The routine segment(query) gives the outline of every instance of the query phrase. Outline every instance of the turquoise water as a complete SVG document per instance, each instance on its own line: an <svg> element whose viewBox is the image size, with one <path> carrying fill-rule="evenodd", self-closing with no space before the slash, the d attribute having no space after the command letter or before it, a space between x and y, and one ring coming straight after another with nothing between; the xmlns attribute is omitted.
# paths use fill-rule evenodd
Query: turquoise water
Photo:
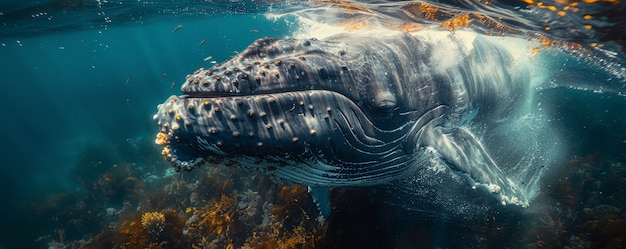
<svg viewBox="0 0 626 249"><path fill-rule="evenodd" d="M2 176L9 176L16 172L30 172L28 181L11 177L4 182L12 182L13 191L22 191L29 196L74 187L72 183L67 181L68 172L76 165L76 158L80 156L79 148L93 144L114 149L121 146L135 147L139 143L152 143L155 126L152 120L152 113L164 97L179 93L180 84L184 81L185 75L198 68L212 66L211 61L223 61L246 47L254 40L266 36L283 36L287 33L284 24L267 21L263 16L237 15L215 18L207 17L196 20L182 20L150 23L142 25L86 30L71 33L23 38L3 39L1 75L4 83L12 86L3 92L2 101L5 106L20 106L6 110L9 117L2 132L3 141L14 146L6 146L2 165L22 165L15 167L4 167ZM178 25L184 25L178 32L171 32ZM209 61L203 61L207 56L213 56ZM205 44L199 45L205 39Z"/></svg>
<svg viewBox="0 0 626 249"><path fill-rule="evenodd" d="M179 18L166 21L151 21L138 25L120 25L107 28L95 28L36 36L0 38L1 47L0 78L5 88L0 95L1 103L6 107L0 137L3 142L0 164L1 199L10 201L0 207L2 214L16 213L23 201L36 201L61 191L80 191L79 172L100 171L125 163L154 169L154 174L170 168L162 159L154 142L154 135L157 128L152 118L158 104L168 96L180 93L180 86L187 74L198 68L212 66L212 61L220 62L231 57L257 39L263 37L285 37L289 27L286 21L269 21L263 15L249 14L239 14L227 16L205 16L190 18ZM172 32L180 24L183 28ZM89 153L95 150L102 153Z"/></svg>

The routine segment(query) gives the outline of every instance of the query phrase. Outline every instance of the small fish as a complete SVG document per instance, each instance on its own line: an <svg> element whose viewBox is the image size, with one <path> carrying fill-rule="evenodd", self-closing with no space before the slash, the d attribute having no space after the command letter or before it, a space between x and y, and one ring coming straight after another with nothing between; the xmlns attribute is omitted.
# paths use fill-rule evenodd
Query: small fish
<svg viewBox="0 0 626 249"><path fill-rule="evenodd" d="M132 77L128 77L126 80L125 84L127 84L131 82L132 81Z"/></svg>
<svg viewBox="0 0 626 249"><path fill-rule="evenodd" d="M216 64L217 64L217 61L214 60L209 63Z"/></svg>
<svg viewBox="0 0 626 249"><path fill-rule="evenodd" d="M212 56L206 56L208 57L204 58L204 61L208 61L208 60L212 59Z"/></svg>
<svg viewBox="0 0 626 249"><path fill-rule="evenodd" d="M176 32L182 28L183 26L179 24L180 25L178 25L174 28L172 32Z"/></svg>
<svg viewBox="0 0 626 249"><path fill-rule="evenodd" d="M166 76L167 78L167 74L165 73L164 73L161 75L161 79L165 78Z"/></svg>
<svg viewBox="0 0 626 249"><path fill-rule="evenodd" d="M171 88L173 88L176 84L176 80L173 80L171 83Z"/></svg>
<svg viewBox="0 0 626 249"><path fill-rule="evenodd" d="M204 38L199 44L199 46L201 46L205 44L206 42L206 41Z"/></svg>
<svg viewBox="0 0 626 249"><path fill-rule="evenodd" d="M258 33L259 31L255 29L251 30L249 30L253 33Z"/></svg>

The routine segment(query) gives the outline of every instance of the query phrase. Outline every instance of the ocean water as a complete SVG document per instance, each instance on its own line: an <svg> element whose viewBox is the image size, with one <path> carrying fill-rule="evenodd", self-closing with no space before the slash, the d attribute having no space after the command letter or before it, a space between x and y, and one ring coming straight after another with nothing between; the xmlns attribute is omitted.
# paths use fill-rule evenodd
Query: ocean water
<svg viewBox="0 0 626 249"><path fill-rule="evenodd" d="M3 34L1 38L2 83L11 87L3 91L3 103L7 106L20 105L19 109L6 110L7 120L2 126L2 140L6 145L2 153L2 181L1 199L10 200L0 208L3 214L2 230L6 240L15 235L9 226L25 201L40 202L48 196L61 192L77 192L86 186L80 184L81 173L95 172L128 163L145 170L142 174L163 174L169 167L162 159L154 143L155 126L152 116L163 97L179 93L180 86L186 75L197 68L211 66L213 61L222 61L234 55L255 40L264 36L281 37L286 36L290 26L288 22L274 22L256 13L233 13L232 15L216 14L216 16L195 14L190 16L155 18L137 23L116 23L115 19L103 26L99 24L67 31L47 31L45 26L39 27L41 34ZM104 18L95 9L84 14ZM179 25L183 25L180 30L172 32ZM26 238L33 239L30 233ZM25 231L18 234L27 235Z"/></svg>
<svg viewBox="0 0 626 249"><path fill-rule="evenodd" d="M551 248L555 247L602 248L626 246L626 238L618 231L626 227L626 114L624 51L624 3L617 1L559 1L541 4L531 1L507 2L432 2L440 9L436 18L411 17L399 11L402 2L293 2L127 1L5 1L0 4L0 101L4 113L0 127L2 150L0 154L0 248L73 248L83 245L93 248L148 245L171 248L201 244L203 238L214 242L202 245L214 248L229 246L255 248L347 248L353 246L368 248L418 248L422 247L465 248L505 247L514 248ZM310 23L336 24L359 16L349 16L357 9L356 5L370 9L383 20L394 19L429 25L442 23L448 17L467 12L484 14L516 30L503 35L538 41L547 37L566 52L571 44L577 45L573 53L582 63L552 62L581 73L571 86L544 91L539 98L551 116L547 124L559 131L562 160L542 177L535 204L522 211L497 206L469 220L427 210L428 205L411 205L387 196L395 190L383 188L336 188L331 194L334 213L324 226L314 221L319 213L306 191L290 185L277 185L262 177L225 169L175 173L164 159L154 141L158 128L152 118L158 105L171 95L179 95L185 76L202 67L207 68L233 57L257 39L265 37L299 37L333 31ZM210 210L225 199L219 193L232 194L239 203L257 203L255 214L245 215L246 208L236 207L240 228L203 227L190 221L192 217L210 217ZM148 211L166 213L168 235L133 241L132 235L150 238L148 228L136 225ZM476 18L472 25L460 25L457 29L483 33L495 26ZM254 241L253 232L272 234L262 224L282 224L264 243ZM286 232L298 228L308 231L299 237ZM266 222L263 217L278 217L282 214L282 221ZM174 226L173 215L189 224ZM185 228L185 236L174 227ZM536 219L523 218L526 212ZM227 183L220 187L210 182Z"/></svg>
<svg viewBox="0 0 626 249"><path fill-rule="evenodd" d="M25 84L16 84L4 93L6 105L19 102L24 103L19 111L8 113L12 121L7 122L3 134L3 140L16 146L8 146L2 165L10 165L21 161L19 168L30 173L32 182L25 186L22 180L10 177L5 180L15 187L8 192L23 191L28 196L51 190L71 189L75 187L67 179L69 171L80 156L80 149L91 145L108 147L112 152L117 147L129 147L114 153L143 153L141 143L152 143L153 135L147 130L155 130L151 115L164 96L178 94L181 83L190 69L213 65L211 61L222 61L232 56L256 39L265 36L284 36L288 27L268 20L260 15L241 15L214 17L209 16L160 22L156 19L140 25L122 25L111 28L96 28L76 31L71 33L53 33L37 36L3 38L3 82L29 82ZM224 24L209 28L204 25L214 22ZM182 30L171 32L177 25L183 25ZM32 151L42 151L38 156L32 156ZM42 167L52 163L58 167ZM36 101L23 101L30 98ZM4 176L13 175L7 172Z"/></svg>

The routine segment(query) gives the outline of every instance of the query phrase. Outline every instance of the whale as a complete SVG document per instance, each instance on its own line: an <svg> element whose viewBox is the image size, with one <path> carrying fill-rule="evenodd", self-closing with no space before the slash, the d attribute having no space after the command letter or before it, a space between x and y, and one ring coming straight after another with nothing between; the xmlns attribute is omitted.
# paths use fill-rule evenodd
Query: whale
<svg viewBox="0 0 626 249"><path fill-rule="evenodd" d="M186 76L181 96L172 96L158 106L154 119L159 127L155 142L162 147L162 156L178 171L188 171L207 163L232 165L268 175L277 182L305 184L314 192L331 187L380 185L422 173L427 169L437 172L444 170L463 180L467 188L494 196L497 203L527 207L532 196L524 185L537 174L528 176L523 180L518 177L534 145L508 141L510 124L525 119L530 100L536 91L532 70L507 49L486 37L470 32L442 32L416 34L403 32L376 35L341 33L323 39L261 38L231 59L208 68L201 68ZM501 135L489 136L494 131Z"/></svg>

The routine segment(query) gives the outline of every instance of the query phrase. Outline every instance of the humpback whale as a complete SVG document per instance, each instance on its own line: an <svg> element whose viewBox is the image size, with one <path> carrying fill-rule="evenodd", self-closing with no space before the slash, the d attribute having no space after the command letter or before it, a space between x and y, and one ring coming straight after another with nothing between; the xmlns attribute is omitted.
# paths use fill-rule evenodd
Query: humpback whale
<svg viewBox="0 0 626 249"><path fill-rule="evenodd" d="M497 157L518 158L511 163L496 162L494 153L502 153L497 147L530 147L534 145L498 141L507 139L507 133L501 129L520 117L536 89L528 66L512 56L510 51L482 36L468 32L433 32L425 34L398 32L377 36L343 33L322 39L259 39L233 58L221 64L199 69L188 75L182 87L183 96L170 96L158 109L154 117L160 129L155 142L163 147L162 155L177 170L190 170L207 162L235 165L267 174L277 181L304 184L314 189L338 186L359 186L378 185L413 175L436 164L445 165L445 169L464 181L467 187L494 196L498 203L528 206L531 195L513 175L523 170L527 150L518 150ZM489 136L490 132L499 130L501 136ZM488 136L492 146L484 145Z"/></svg>

